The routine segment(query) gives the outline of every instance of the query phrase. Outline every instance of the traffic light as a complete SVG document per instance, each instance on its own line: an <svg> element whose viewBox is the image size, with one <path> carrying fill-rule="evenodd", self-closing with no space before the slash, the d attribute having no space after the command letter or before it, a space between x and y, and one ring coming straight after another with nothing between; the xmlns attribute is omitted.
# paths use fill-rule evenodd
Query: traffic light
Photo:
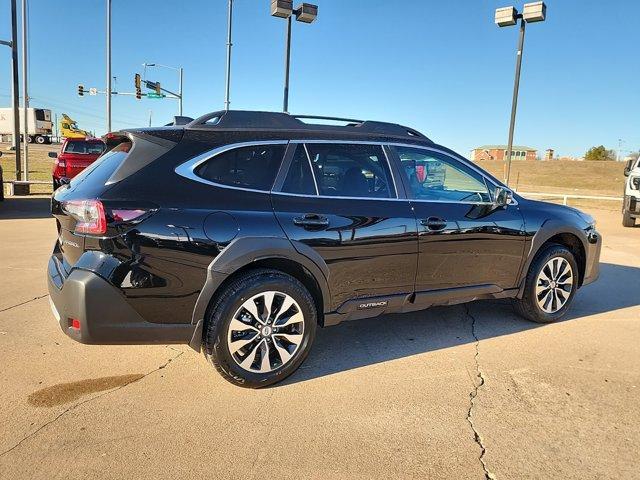
<svg viewBox="0 0 640 480"><path fill-rule="evenodd" d="M81 84L79 84L77 88L78 88L78 96L83 96L84 94L84 86Z"/></svg>
<svg viewBox="0 0 640 480"><path fill-rule="evenodd" d="M156 82L155 85L155 92L159 95L161 95L161 86L160 82Z"/></svg>
<svg viewBox="0 0 640 480"><path fill-rule="evenodd" d="M134 77L135 91L135 95L137 100L141 99L141 75L136 73Z"/></svg>

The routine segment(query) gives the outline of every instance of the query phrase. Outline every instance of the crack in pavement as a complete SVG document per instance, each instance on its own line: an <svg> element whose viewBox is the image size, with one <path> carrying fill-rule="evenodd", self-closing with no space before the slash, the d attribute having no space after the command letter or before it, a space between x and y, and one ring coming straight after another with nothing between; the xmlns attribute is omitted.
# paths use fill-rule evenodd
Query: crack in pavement
<svg viewBox="0 0 640 480"><path fill-rule="evenodd" d="M0 310L0 313L7 311L12 309L29 303L49 296L50 295L47 294L39 296L33 298L14 305L5 308Z"/></svg>
<svg viewBox="0 0 640 480"><path fill-rule="evenodd" d="M464 307L466 315L472 320L471 328L475 343L475 352L474 359L476 371L476 380L474 380L474 389L469 393L470 400L467 415L467 420L473 432L475 443L479 446L481 451L479 459L482 466L485 480L494 480L497 478L489 470L485 461L486 448L483 442L482 438L475 425L473 419L473 409L475 405L475 400L481 387L485 384L485 379L479 363L479 344L480 340L476 332L476 318L470 312L469 306L467 303Z"/></svg>
<svg viewBox="0 0 640 480"><path fill-rule="evenodd" d="M26 441L32 438L48 426L54 423L70 411L74 410L82 405L95 400L109 394L113 393L134 383L141 381L150 375L163 369L183 354L184 352L171 347L167 347L174 351L179 352L178 354L170 358L163 364L147 373L138 379L133 380L118 387L101 393L70 406L64 410L55 417L42 425L32 432L24 437L13 446L10 448L0 453L0 457L4 456L17 448Z"/></svg>

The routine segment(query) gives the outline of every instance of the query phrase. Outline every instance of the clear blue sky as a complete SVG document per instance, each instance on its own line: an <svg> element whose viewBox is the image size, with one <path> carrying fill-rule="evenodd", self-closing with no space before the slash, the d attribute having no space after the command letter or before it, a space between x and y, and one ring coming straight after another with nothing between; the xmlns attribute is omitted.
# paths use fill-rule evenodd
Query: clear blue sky
<svg viewBox="0 0 640 480"><path fill-rule="evenodd" d="M516 27L500 29L493 24L493 10L509 1L479 0L442 1L422 0L317 0L319 15L316 24L293 23L290 111L392 121L410 125L465 155L477 144L506 143L518 32ZM543 150L550 147L562 155L582 155L589 146L602 144L615 150L621 137L623 150L640 150L640 0L548 0L548 21L528 25L515 142ZM143 61L185 67L185 115L194 116L223 108L226 28L226 0L155 1L113 0L113 71L120 91L133 91L133 73L142 71ZM75 85L105 87L105 1L97 0L55 2L47 0L30 0L30 93L32 105L70 114L82 127L104 134L104 96L78 98ZM235 0L231 106L237 109L280 110L282 101L284 21L269 16L269 0ZM113 129L147 125L150 108L153 112L153 125L166 124L177 110L176 101L115 97L113 111ZM0 46L0 106L10 106L9 49ZM177 73L157 68L147 78L160 80L166 88L177 88ZM0 38L9 39L9 0L0 0Z"/></svg>

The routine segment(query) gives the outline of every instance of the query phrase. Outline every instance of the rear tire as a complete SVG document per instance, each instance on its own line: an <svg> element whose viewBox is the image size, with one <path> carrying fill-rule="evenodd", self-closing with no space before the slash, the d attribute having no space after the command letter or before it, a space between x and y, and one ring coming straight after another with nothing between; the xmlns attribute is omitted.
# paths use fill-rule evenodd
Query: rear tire
<svg viewBox="0 0 640 480"><path fill-rule="evenodd" d="M631 216L630 212L623 210L623 214L622 225L625 227L634 227L635 225L635 220L636 219Z"/></svg>
<svg viewBox="0 0 640 480"><path fill-rule="evenodd" d="M206 358L227 381L244 388L260 388L282 381L297 369L308 355L315 337L317 322L316 306L310 293L298 280L280 271L268 269L259 269L242 274L222 290L214 299L207 314L203 337L204 351Z"/></svg>
<svg viewBox="0 0 640 480"><path fill-rule="evenodd" d="M35 140L36 143L41 145L46 143L46 138L42 136L37 136L36 135Z"/></svg>
<svg viewBox="0 0 640 480"><path fill-rule="evenodd" d="M53 190L55 193L55 190L61 186L60 182L54 177L53 178L52 182L53 186Z"/></svg>
<svg viewBox="0 0 640 480"><path fill-rule="evenodd" d="M558 320L564 316L573 300L578 284L578 267L574 256L566 247L556 244L551 244L540 251L530 266L525 282L525 287L523 297L514 301L514 309L519 315L528 320L538 323L550 323Z"/></svg>

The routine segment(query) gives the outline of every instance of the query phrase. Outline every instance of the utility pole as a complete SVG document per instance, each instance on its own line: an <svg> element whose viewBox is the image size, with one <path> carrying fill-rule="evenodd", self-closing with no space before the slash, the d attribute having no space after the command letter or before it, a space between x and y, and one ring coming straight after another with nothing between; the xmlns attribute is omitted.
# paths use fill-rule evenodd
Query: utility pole
<svg viewBox="0 0 640 480"><path fill-rule="evenodd" d="M229 110L230 102L230 84L231 62L232 34L232 22L233 0L228 0L228 13L227 36L226 74L225 91L225 98L224 107L227 112Z"/></svg>
<svg viewBox="0 0 640 480"><path fill-rule="evenodd" d="M23 82L23 104L24 108L23 113L23 132L24 152L22 178L23 181L28 181L29 177L28 164L28 117L27 113L29 105L28 86L28 69L27 20L27 0L22 0L22 60Z"/></svg>
<svg viewBox="0 0 640 480"><path fill-rule="evenodd" d="M150 108L149 113L149 117L148 126L151 127L152 121L152 111Z"/></svg>
<svg viewBox="0 0 640 480"><path fill-rule="evenodd" d="M21 179L21 152L20 148L19 99L18 57L18 48L17 5L17 0L11 0L11 7L12 37L11 43L12 55L12 102L14 122L13 129L13 141L15 149L16 180Z"/></svg>
<svg viewBox="0 0 640 480"><path fill-rule="evenodd" d="M106 44L107 42L106 51L106 75L107 79L106 94L106 119L107 133L111 132L111 102L112 98L111 75L111 24L112 0L106 0L107 15L106 26Z"/></svg>

